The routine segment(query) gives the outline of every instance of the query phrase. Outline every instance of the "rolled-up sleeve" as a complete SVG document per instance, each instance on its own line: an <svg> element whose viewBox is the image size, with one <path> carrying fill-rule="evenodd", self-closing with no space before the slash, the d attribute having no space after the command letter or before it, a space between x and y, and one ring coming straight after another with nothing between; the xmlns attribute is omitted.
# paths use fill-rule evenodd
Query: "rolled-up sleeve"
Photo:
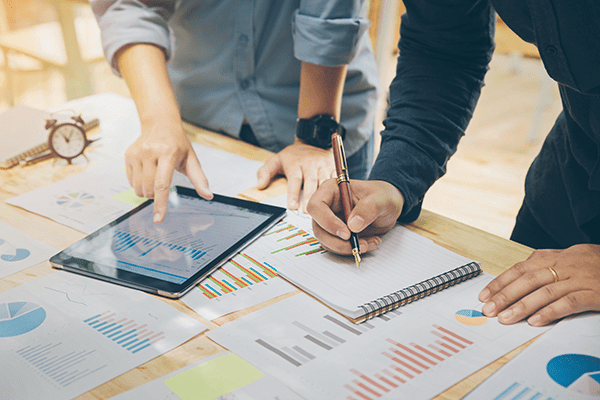
<svg viewBox="0 0 600 400"><path fill-rule="evenodd" d="M364 17L366 6L363 1L351 0L330 1L316 0L301 1L300 8L295 12L292 22L292 29L294 37L294 54L297 59L317 65L334 66L349 64L356 54L359 42L363 35L367 33L370 23L368 19Z"/></svg>
<svg viewBox="0 0 600 400"><path fill-rule="evenodd" d="M117 63L115 56L120 49L127 45L139 43L153 44L163 49L167 58L171 57L173 45L168 24L168 20L174 11L174 0L90 0L91 6L99 25L102 35L102 42L104 53L114 72L119 74Z"/></svg>

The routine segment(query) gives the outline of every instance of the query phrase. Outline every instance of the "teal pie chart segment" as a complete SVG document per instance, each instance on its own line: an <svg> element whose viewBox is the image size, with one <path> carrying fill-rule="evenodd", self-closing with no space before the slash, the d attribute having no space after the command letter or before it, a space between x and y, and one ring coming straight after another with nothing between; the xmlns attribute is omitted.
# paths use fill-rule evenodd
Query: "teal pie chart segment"
<svg viewBox="0 0 600 400"><path fill-rule="evenodd" d="M546 368L549 376L558 384L574 392L600 399L600 358L588 355L580 354L564 354L553 358L549 361Z"/></svg>
<svg viewBox="0 0 600 400"><path fill-rule="evenodd" d="M13 337L27 333L35 329L41 325L46 318L46 311L40 306L34 303L28 302L13 302L9 303L0 303L0 338Z"/></svg>
<svg viewBox="0 0 600 400"><path fill-rule="evenodd" d="M15 254L4 254L0 255L0 259L7 262L16 262L21 261L25 259L31 254L29 250L22 248L18 248L16 249L15 250Z"/></svg>

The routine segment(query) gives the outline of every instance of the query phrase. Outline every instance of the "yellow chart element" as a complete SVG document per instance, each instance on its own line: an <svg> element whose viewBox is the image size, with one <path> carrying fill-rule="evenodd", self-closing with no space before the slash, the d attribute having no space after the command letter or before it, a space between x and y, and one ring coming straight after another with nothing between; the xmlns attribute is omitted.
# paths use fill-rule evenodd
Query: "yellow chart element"
<svg viewBox="0 0 600 400"><path fill-rule="evenodd" d="M212 400L242 387L263 377L265 375L247 362L238 356L232 353L215 358L175 376L165 380L164 383L178 396L183 400Z"/></svg>
<svg viewBox="0 0 600 400"><path fill-rule="evenodd" d="M137 206L141 204L147 200L147 198L141 197L136 196L136 195L133 188L130 189L115 195L112 198L123 202L137 207Z"/></svg>

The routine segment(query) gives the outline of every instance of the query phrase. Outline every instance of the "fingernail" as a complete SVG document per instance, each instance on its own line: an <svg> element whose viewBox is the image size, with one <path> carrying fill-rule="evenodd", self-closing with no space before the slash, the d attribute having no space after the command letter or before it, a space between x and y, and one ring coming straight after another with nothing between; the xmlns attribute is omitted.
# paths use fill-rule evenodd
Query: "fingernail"
<svg viewBox="0 0 600 400"><path fill-rule="evenodd" d="M156 223L160 222L161 218L161 215L159 213L155 213L153 217L153 222Z"/></svg>
<svg viewBox="0 0 600 400"><path fill-rule="evenodd" d="M511 309L507 309L499 314L498 317L499 319L506 320L510 318L513 314L513 310Z"/></svg>
<svg viewBox="0 0 600 400"><path fill-rule="evenodd" d="M533 326L537 326L539 325L541 321L541 316L538 314L536 314L534 315L528 319L527 323Z"/></svg>
<svg viewBox="0 0 600 400"><path fill-rule="evenodd" d="M357 215L357 216L352 217L348 222L348 227L354 232L359 232L363 230L364 223L365 223L363 218Z"/></svg>
<svg viewBox="0 0 600 400"><path fill-rule="evenodd" d="M337 232L336 230L336 235L342 239L347 240L350 238L350 234L345 230L338 230Z"/></svg>
<svg viewBox="0 0 600 400"><path fill-rule="evenodd" d="M483 307L482 310L485 315L489 315L493 313L495 310L496 306L494 302L488 302L490 303L486 303Z"/></svg>
<svg viewBox="0 0 600 400"><path fill-rule="evenodd" d="M291 201L289 204L290 209L292 210L296 210L298 207L298 203L295 201Z"/></svg>
<svg viewBox="0 0 600 400"><path fill-rule="evenodd" d="M489 289L485 288L486 289L483 289L479 295L479 300L483 302L485 302L489 299L490 295L490 293Z"/></svg>

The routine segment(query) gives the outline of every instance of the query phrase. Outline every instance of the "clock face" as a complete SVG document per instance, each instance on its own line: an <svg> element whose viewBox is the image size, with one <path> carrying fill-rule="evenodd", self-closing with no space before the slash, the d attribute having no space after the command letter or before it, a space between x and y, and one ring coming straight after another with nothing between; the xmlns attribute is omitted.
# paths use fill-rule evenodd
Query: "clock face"
<svg viewBox="0 0 600 400"><path fill-rule="evenodd" d="M80 155L86 147L87 142L84 130L75 124L67 123L59 124L51 131L49 141L50 147L58 156L69 160Z"/></svg>

